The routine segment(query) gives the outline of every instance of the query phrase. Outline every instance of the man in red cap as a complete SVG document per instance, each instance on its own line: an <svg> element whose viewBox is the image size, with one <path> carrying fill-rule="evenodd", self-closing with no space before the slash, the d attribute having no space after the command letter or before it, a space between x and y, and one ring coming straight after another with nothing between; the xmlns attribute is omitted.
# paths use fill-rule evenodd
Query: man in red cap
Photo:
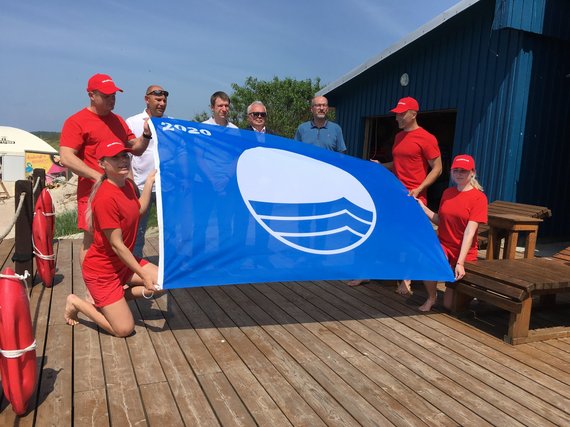
<svg viewBox="0 0 570 427"><path fill-rule="evenodd" d="M406 97L399 100L396 106L390 111L396 114L396 120L401 131L395 137L392 153L393 161L382 164L393 172L409 191L409 195L418 198L427 206L427 188L435 182L442 172L442 166L441 155L436 137L418 125L417 116L419 109L418 101L410 97ZM407 296L411 294L411 280L402 280L398 286L397 293ZM349 286L357 286L366 281L360 280L349 281Z"/></svg>
<svg viewBox="0 0 570 427"><path fill-rule="evenodd" d="M410 196L417 197L427 206L427 188L435 182L442 172L442 166L441 155L436 137L418 125L417 120L417 115L419 111L419 102L411 97L406 97L399 100L397 106L390 111L396 114L396 120L401 131L395 137L392 153L393 161L383 165L393 172L409 191ZM410 280L402 280L399 284L397 292L402 295L411 295Z"/></svg>
<svg viewBox="0 0 570 427"><path fill-rule="evenodd" d="M427 188L435 182L442 172L442 166L441 155L436 137L418 125L417 116L419 109L419 103L413 98L407 97L399 100L398 104L391 111L396 113L396 120L401 131L396 135L392 149L393 161L384 165L395 173L397 177L409 191L411 196L417 197L427 204Z"/></svg>
<svg viewBox="0 0 570 427"><path fill-rule="evenodd" d="M144 123L144 132L140 137L136 137L122 118L112 112L115 105L115 95L117 91L123 92L114 82L111 77L105 74L95 74L88 81L87 90L90 101L90 105L69 117L65 122L61 133L60 146L60 155L62 164L78 175L77 201L78 205L78 228L84 231L83 245L80 255L80 261L83 262L85 254L93 239L93 234L88 228L85 216L89 196L93 185L103 174L96 157L97 146L103 141L120 141L136 155L142 154L148 146L149 141L152 137L148 123Z"/></svg>

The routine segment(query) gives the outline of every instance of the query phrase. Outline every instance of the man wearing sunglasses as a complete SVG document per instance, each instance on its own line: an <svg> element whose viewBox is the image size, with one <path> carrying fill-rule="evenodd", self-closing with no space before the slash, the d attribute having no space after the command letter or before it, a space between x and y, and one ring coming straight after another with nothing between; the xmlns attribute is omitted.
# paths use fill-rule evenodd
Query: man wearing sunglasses
<svg viewBox="0 0 570 427"><path fill-rule="evenodd" d="M95 74L88 80L87 91L90 102L89 106L70 116L64 123L60 139L60 153L61 163L78 176L77 196L78 212L78 228L84 232L83 243L80 253L81 264L93 240L93 235L88 226L85 216L89 196L94 183L100 179L103 173L96 156L96 151L100 142L121 141L138 157L145 151L152 136L148 123L144 123L143 133L137 138L123 119L111 111L115 108L116 92L124 92L114 82L110 76L105 74Z"/></svg>
<svg viewBox="0 0 570 427"><path fill-rule="evenodd" d="M145 92L145 97L146 109L141 113L127 118L126 122L136 136L142 135L144 131L144 123L151 117L163 117L167 104L168 92L158 85L150 85ZM154 155L156 148L156 141L151 138L147 150L140 156L131 156L131 168L134 180L141 193L149 173L155 170ZM138 257L142 257L142 252L145 241L145 236L150 209L153 203L156 203L155 187L153 186L151 198L149 206L145 213L140 218L133 254Z"/></svg>
<svg viewBox="0 0 570 427"><path fill-rule="evenodd" d="M338 124L327 120L326 116L329 110L327 97L317 96L311 100L311 112L313 116L313 120L302 123L298 128L295 135L295 140L313 145L333 151L344 153L346 151L346 147L341 128Z"/></svg>
<svg viewBox="0 0 570 427"><path fill-rule="evenodd" d="M249 124L245 129L261 133L273 134L275 133L266 128L266 120L267 114L265 105L260 101L255 101L249 105L247 109L247 120Z"/></svg>

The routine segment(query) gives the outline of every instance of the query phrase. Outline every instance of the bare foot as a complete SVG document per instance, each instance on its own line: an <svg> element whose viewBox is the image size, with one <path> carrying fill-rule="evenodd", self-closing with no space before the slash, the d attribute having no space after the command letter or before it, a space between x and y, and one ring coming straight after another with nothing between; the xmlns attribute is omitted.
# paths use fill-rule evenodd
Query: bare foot
<svg viewBox="0 0 570 427"><path fill-rule="evenodd" d="M359 280L352 280L347 282L347 285L351 287L354 287L371 282L367 279L361 279Z"/></svg>
<svg viewBox="0 0 570 427"><path fill-rule="evenodd" d="M436 298L428 298L418 309L423 312L429 312L436 301Z"/></svg>
<svg viewBox="0 0 570 427"><path fill-rule="evenodd" d="M73 326L78 324L79 320L77 314L78 312L73 302L75 298L78 298L73 294L69 294L66 300L66 304L64 316L65 320L67 324Z"/></svg>
<svg viewBox="0 0 570 427"><path fill-rule="evenodd" d="M398 282L398 286L395 292L403 296L411 296L413 295L413 291L411 289L411 281L409 280L403 280Z"/></svg>

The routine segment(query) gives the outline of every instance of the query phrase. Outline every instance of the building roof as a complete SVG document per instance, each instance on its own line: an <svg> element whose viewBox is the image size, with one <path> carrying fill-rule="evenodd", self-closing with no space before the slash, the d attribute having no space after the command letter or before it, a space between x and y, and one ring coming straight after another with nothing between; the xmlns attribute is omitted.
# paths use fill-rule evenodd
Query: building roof
<svg viewBox="0 0 570 427"><path fill-rule="evenodd" d="M458 3L419 28L383 51L378 55L372 58L350 71L342 77L331 83L316 93L316 96L323 96L337 88L393 54L434 29L479 1L481 0L463 0Z"/></svg>
<svg viewBox="0 0 570 427"><path fill-rule="evenodd" d="M58 152L46 142L40 138L24 130L16 128L4 126L0 126L0 155L7 154L15 155L16 154L23 154L26 152L33 152L53 154Z"/></svg>

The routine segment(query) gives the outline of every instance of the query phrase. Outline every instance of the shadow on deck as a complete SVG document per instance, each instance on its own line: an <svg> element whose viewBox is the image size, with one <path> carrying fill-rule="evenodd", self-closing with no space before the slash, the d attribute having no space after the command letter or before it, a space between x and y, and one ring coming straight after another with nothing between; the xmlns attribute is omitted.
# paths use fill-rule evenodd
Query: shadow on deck
<svg viewBox="0 0 570 427"><path fill-rule="evenodd" d="M463 321L440 311L422 315L415 309L422 301L421 284L415 285L416 295L407 300L395 294L393 282L374 282L353 289L337 281L224 286L173 290L157 300L131 302L136 321L136 333L125 339L111 337L84 319L75 327L67 326L62 318L66 295L72 291L81 295L85 292L78 261L79 240L61 240L57 246L58 280L53 288L32 287L30 302L37 343L38 390L25 417L16 417L4 396L0 401L0 426L20 425L170 425L350 426L355 425L564 425L570 417L570 338L513 346L501 342L507 318L493 307L473 306L473 314ZM553 322L568 322L568 300L563 300L556 312L533 315L533 321L548 325ZM11 265L10 240L0 244L0 264ZM157 241L151 239L145 247L147 255L157 255Z"/></svg>

